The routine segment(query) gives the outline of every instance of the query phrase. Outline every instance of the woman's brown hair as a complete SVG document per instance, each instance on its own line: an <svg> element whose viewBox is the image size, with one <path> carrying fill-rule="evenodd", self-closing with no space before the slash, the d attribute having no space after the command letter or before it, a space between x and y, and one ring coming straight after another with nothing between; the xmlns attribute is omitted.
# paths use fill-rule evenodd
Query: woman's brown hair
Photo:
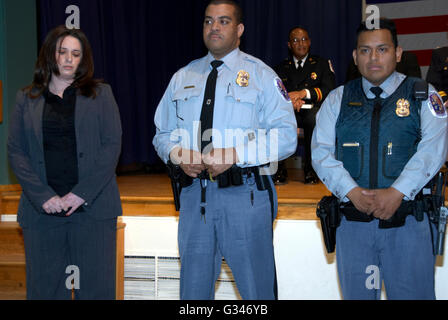
<svg viewBox="0 0 448 320"><path fill-rule="evenodd" d="M64 38L71 36L79 40L82 48L82 56L81 61L76 71L75 78L72 85L80 91L81 95L94 98L96 97L96 89L101 80L93 79L94 71L94 67L93 56L90 44L84 33L79 29L69 29L62 25L53 29L48 33L40 50L39 56L35 66L34 75L32 84L23 90L28 93L29 97L34 99L40 97L49 84L51 79L52 74L59 75L59 71L55 55L58 51L57 44L61 45Z"/></svg>

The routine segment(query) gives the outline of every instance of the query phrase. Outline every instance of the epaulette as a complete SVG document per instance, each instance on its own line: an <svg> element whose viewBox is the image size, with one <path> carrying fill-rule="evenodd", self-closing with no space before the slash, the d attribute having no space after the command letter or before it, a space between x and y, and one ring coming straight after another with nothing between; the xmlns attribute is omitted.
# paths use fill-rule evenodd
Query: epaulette
<svg viewBox="0 0 448 320"><path fill-rule="evenodd" d="M245 53L244 54L243 59L246 61L256 64L258 63L258 59L252 56Z"/></svg>

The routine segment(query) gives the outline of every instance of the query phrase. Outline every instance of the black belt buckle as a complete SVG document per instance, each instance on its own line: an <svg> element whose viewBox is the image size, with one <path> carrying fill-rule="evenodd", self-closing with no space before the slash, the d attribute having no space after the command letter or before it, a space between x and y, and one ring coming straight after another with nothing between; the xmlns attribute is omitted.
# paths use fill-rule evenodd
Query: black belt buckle
<svg viewBox="0 0 448 320"><path fill-rule="evenodd" d="M230 170L229 170L230 172L231 182L233 186L239 186L243 184L243 182L242 169L237 166L232 166Z"/></svg>
<svg viewBox="0 0 448 320"><path fill-rule="evenodd" d="M244 184L243 175L247 173L245 170L235 165L223 173L219 175L216 179L218 183L219 188L225 188L233 186L240 186Z"/></svg>
<svg viewBox="0 0 448 320"><path fill-rule="evenodd" d="M390 219L386 220L380 220L379 227L380 229L397 228L404 226L408 215L413 215L414 213L414 203L416 202L410 201L403 201L401 205L397 211ZM423 219L419 221L420 216L417 213L416 216L417 221L421 222Z"/></svg>
<svg viewBox="0 0 448 320"><path fill-rule="evenodd" d="M356 209L352 203L347 203L349 204L341 204L340 210L344 215L348 221L365 222L370 222L374 220L374 219L373 215L369 215L365 213L361 212Z"/></svg>
<svg viewBox="0 0 448 320"><path fill-rule="evenodd" d="M232 185L232 181L230 173L230 170L227 170L216 177L216 179L218 183L218 187L221 188L226 188L231 186Z"/></svg>
<svg viewBox="0 0 448 320"><path fill-rule="evenodd" d="M384 229L397 228L402 227L405 223L406 217L397 217L397 213L389 219L387 220L380 220L379 225L379 229Z"/></svg>

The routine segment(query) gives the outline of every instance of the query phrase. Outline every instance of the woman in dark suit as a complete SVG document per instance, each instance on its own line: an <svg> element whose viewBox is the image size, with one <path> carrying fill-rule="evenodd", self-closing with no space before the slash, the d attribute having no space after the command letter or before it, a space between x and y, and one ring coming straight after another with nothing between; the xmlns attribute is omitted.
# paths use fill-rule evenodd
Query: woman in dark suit
<svg viewBox="0 0 448 320"><path fill-rule="evenodd" d="M75 299L115 299L115 271L116 219L122 212L115 171L121 149L121 126L119 112L110 86L93 79L94 66L90 44L82 31L60 26L49 32L41 49L35 69L33 84L18 92L15 108L10 121L8 144L9 162L23 189L18 211L18 220L23 230L25 244L28 299L71 299L72 283L75 289Z"/></svg>

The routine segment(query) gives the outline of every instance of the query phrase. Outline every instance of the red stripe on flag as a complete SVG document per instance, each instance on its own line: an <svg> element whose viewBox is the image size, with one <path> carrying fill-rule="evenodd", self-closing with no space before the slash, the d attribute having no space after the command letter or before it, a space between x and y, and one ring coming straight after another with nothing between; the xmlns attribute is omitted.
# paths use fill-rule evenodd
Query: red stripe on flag
<svg viewBox="0 0 448 320"><path fill-rule="evenodd" d="M429 33L444 32L448 31L448 15L442 15L438 16L430 16L410 18L394 19L397 29L397 33L401 35L408 34Z"/></svg>
<svg viewBox="0 0 448 320"><path fill-rule="evenodd" d="M429 49L427 50L414 50L410 51L417 55L418 61L420 66L429 66L431 61L433 49Z"/></svg>

